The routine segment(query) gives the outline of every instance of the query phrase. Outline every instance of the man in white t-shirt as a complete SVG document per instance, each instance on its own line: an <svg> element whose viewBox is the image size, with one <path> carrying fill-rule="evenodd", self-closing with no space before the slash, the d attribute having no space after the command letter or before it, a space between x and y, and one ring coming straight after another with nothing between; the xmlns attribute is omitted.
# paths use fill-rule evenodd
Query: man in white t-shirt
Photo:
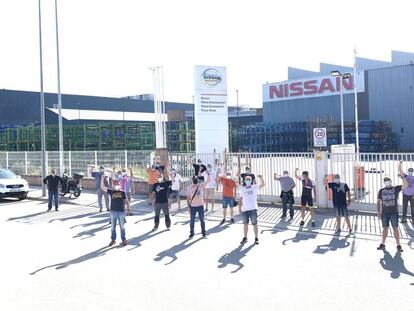
<svg viewBox="0 0 414 311"><path fill-rule="evenodd" d="M210 176L210 181L205 187L204 192L205 208L205 212L209 211L208 210L208 206L209 202L211 203L211 209L212 213L214 211L215 199L215 192L214 194L216 183L216 172L212 169L211 164L207 164L207 171L203 172L201 176L204 176L204 180L207 180L207 176Z"/></svg>
<svg viewBox="0 0 414 311"><path fill-rule="evenodd" d="M177 173L176 169L173 168L171 171L170 179L172 183L169 196L169 208L171 208L171 204L172 204L174 199L175 199L178 205L178 209L180 209L181 208L180 203L180 194L182 178L180 174Z"/></svg>
<svg viewBox="0 0 414 311"><path fill-rule="evenodd" d="M255 237L255 244L258 245L259 243L258 237L257 216L257 207L258 209L257 201L257 197L259 190L265 186L265 184L262 176L258 174L259 184L253 185L252 177L248 176L245 177L245 183L246 185L241 188L240 193L240 212L242 213L242 217L244 226L244 237L240 244L245 244L247 241L249 219L253 225Z"/></svg>

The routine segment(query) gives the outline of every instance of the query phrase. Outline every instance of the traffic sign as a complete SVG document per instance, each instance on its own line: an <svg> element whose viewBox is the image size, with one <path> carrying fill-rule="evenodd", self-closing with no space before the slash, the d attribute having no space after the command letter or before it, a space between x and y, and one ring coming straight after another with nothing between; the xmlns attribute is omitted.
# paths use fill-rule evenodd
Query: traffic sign
<svg viewBox="0 0 414 311"><path fill-rule="evenodd" d="M326 128L315 128L313 129L314 147L327 147L327 141Z"/></svg>

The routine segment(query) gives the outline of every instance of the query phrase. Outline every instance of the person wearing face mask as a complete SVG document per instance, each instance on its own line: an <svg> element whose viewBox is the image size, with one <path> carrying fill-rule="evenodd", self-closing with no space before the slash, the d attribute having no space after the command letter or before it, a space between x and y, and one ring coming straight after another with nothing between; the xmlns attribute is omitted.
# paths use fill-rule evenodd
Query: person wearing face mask
<svg viewBox="0 0 414 311"><path fill-rule="evenodd" d="M152 230L157 230L159 225L160 219L160 214L162 210L165 218L165 223L168 230L169 230L171 225L171 221L169 211L169 197L168 197L172 183L171 181L164 181L164 177L159 177L157 182L153 186L153 192L155 196L155 201L154 210L155 214L154 221L154 229Z"/></svg>
<svg viewBox="0 0 414 311"><path fill-rule="evenodd" d="M48 191L48 207L47 212L51 211L52 207L52 201L54 201L55 207L55 211L58 211L59 205L58 192L58 188L61 183L62 183L62 179L60 176L56 175L56 173L55 169L51 169L51 174L46 177L43 179L43 183L47 185Z"/></svg>
<svg viewBox="0 0 414 311"><path fill-rule="evenodd" d="M200 181L204 181L205 180L205 176L203 174L206 170L207 172L207 168L203 163L201 159L199 159L198 158L197 163L193 163L194 171L195 169L194 176L197 176Z"/></svg>
<svg viewBox="0 0 414 311"><path fill-rule="evenodd" d="M195 218L198 213L201 226L202 234L203 238L207 237L206 236L206 231L204 217L204 190L206 186L210 180L210 175L207 175L207 180L200 182L199 177L195 175L192 180L192 184L188 187L187 191L187 195L188 209L190 213L190 232L189 239L193 239L194 235Z"/></svg>
<svg viewBox="0 0 414 311"><path fill-rule="evenodd" d="M102 197L103 199L104 197L105 201L106 210L109 211L109 195L108 193L103 191L100 186L101 182L102 176L105 176L105 178L104 182L106 187L109 188L111 184L111 179L105 175L105 168L104 166L100 166L99 171L96 171L92 172L92 177L95 178L96 184L97 199L99 208L99 212L102 212Z"/></svg>
<svg viewBox="0 0 414 311"><path fill-rule="evenodd" d="M404 185L403 194L403 211L402 216L401 223L406 223L406 219L408 206L408 203L410 203L412 222L414 225L414 173L414 169L413 168L409 168L407 174L406 175L402 169L402 167L403 161L400 161L398 169L399 171L400 176L403 180Z"/></svg>
<svg viewBox="0 0 414 311"><path fill-rule="evenodd" d="M309 173L303 170L301 178L298 174L299 170L297 167L295 171L295 176L297 180L301 181L302 185L301 206L301 219L300 226L304 226L305 212L307 204L310 210L311 218L311 223L312 227L315 227L314 214L315 214L313 202L316 201L316 186L313 180L309 179ZM312 196L313 193L313 198Z"/></svg>
<svg viewBox="0 0 414 311"><path fill-rule="evenodd" d="M239 178L239 183L240 183L244 186L242 187L246 186L245 179L246 177L250 177L252 180L252 184L256 184L256 178L254 174L252 174L250 167L246 167L245 169L245 173L240 173L240 169L239 172L238 171L237 175Z"/></svg>
<svg viewBox="0 0 414 311"><path fill-rule="evenodd" d="M349 219L348 212L348 207L351 202L351 194L349 186L345 183L341 182L340 175L336 174L333 181L328 183L327 182L328 188L332 190L332 199L334 208L336 212L336 222L337 226L335 234L340 234L341 230L341 217L344 217L347 224L349 230L349 234L353 233L352 232L352 227Z"/></svg>
<svg viewBox="0 0 414 311"><path fill-rule="evenodd" d="M235 207L235 200L237 192L237 185L235 181L232 177L232 176L231 172L227 172L225 177L220 177L220 179L223 189L223 218L220 224L224 224L226 220L227 210L228 206L230 208L231 222L231 223L235 224L234 217L234 212L233 208Z"/></svg>
<svg viewBox="0 0 414 311"><path fill-rule="evenodd" d="M104 177L102 175L101 182L101 187L103 191L108 193L111 199L110 216L111 222L110 220L111 226L111 240L109 246L115 245L116 241L116 226L118 221L120 229L121 235L121 241L122 239L121 245L126 246L127 244L125 228L124 223L125 225L125 204L126 196L124 191L122 191L120 183L114 183L113 189L109 189L105 186Z"/></svg>
<svg viewBox="0 0 414 311"><path fill-rule="evenodd" d="M392 182L390 178L386 177L384 179L384 188L380 189L378 194L377 207L377 217L381 220L383 229L382 236L382 240L381 244L376 248L379 250L385 250L385 242L388 235L389 228L390 222L393 229L394 236L397 244L397 251L402 252L403 250L400 244L400 238L398 226L398 199L399 193L403 190L401 185L396 186L392 186Z"/></svg>
<svg viewBox="0 0 414 311"><path fill-rule="evenodd" d="M172 182L171 188L169 196L169 208L171 208L171 204L172 204L175 199L176 201L179 209L181 208L180 203L180 194L182 178L180 174L177 173L176 169L172 169L171 172L170 178Z"/></svg>
<svg viewBox="0 0 414 311"><path fill-rule="evenodd" d="M259 243L258 235L257 218L257 210L258 206L257 201L257 197L259 190L263 188L265 185L264 181L261 175L258 175L259 185L254 185L252 177L246 175L245 182L246 185L241 188L240 193L240 202L239 211L241 212L244 226L244 236L240 244L244 245L247 241L248 227L250 221L253 227L255 236L255 244L258 245Z"/></svg>
<svg viewBox="0 0 414 311"><path fill-rule="evenodd" d="M280 182L281 188L281 192L280 197L282 201L283 212L282 213L281 219L285 219L287 215L287 206L289 205L290 222L291 220L292 222L294 215L294 208L293 210L294 197L293 190L296 186L295 182L294 182L293 178L290 177L288 171L284 171L282 176L278 176L275 172L274 177L274 179Z"/></svg>
<svg viewBox="0 0 414 311"><path fill-rule="evenodd" d="M205 212L209 211L208 210L208 206L209 202L211 203L211 209L212 213L214 211L215 199L215 195L216 177L216 173L214 169L213 171L211 164L207 164L207 171L206 171L201 175L205 178L202 180L207 180L207 176L210 176L209 181L204 190L205 208Z"/></svg>

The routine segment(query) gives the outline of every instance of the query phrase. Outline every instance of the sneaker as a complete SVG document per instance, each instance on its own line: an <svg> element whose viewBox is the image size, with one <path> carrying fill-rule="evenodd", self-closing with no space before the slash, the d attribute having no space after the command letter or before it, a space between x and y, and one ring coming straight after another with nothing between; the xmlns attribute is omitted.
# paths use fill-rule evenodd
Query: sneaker
<svg viewBox="0 0 414 311"><path fill-rule="evenodd" d="M385 245L381 243L377 248L377 250L385 250Z"/></svg>
<svg viewBox="0 0 414 311"><path fill-rule="evenodd" d="M400 245L397 246L397 251L399 252L403 252L402 246Z"/></svg>
<svg viewBox="0 0 414 311"><path fill-rule="evenodd" d="M290 222L293 221L293 217L290 217L289 220Z"/></svg>
<svg viewBox="0 0 414 311"><path fill-rule="evenodd" d="M194 237L194 234L190 234L188 238L191 239Z"/></svg>
<svg viewBox="0 0 414 311"><path fill-rule="evenodd" d="M158 226L154 226L153 231L154 231L158 230Z"/></svg>
<svg viewBox="0 0 414 311"><path fill-rule="evenodd" d="M128 223L127 222L126 218L124 216L124 224Z"/></svg>
<svg viewBox="0 0 414 311"><path fill-rule="evenodd" d="M221 220L220 225L223 225L225 223L225 219L222 219L222 222Z"/></svg>
<svg viewBox="0 0 414 311"><path fill-rule="evenodd" d="M342 230L338 229L335 231L335 235L340 235L341 231Z"/></svg>
<svg viewBox="0 0 414 311"><path fill-rule="evenodd" d="M303 220L300 222L300 226L304 226L305 222Z"/></svg>
<svg viewBox="0 0 414 311"><path fill-rule="evenodd" d="M205 234L204 232L202 235L203 238L206 238L207 236L206 232Z"/></svg>
<svg viewBox="0 0 414 311"><path fill-rule="evenodd" d="M349 229L349 233L350 235L354 232L353 231L352 229Z"/></svg>
<svg viewBox="0 0 414 311"><path fill-rule="evenodd" d="M102 209L99 209L99 213L103 212L102 211Z"/></svg>
<svg viewBox="0 0 414 311"><path fill-rule="evenodd" d="M56 212L60 211L58 210L60 209L55 209Z"/></svg>
<svg viewBox="0 0 414 311"><path fill-rule="evenodd" d="M255 245L259 245L259 240L256 236L255 241Z"/></svg>
<svg viewBox="0 0 414 311"><path fill-rule="evenodd" d="M281 219L285 219L286 217L286 215L282 215L280 218Z"/></svg>
<svg viewBox="0 0 414 311"><path fill-rule="evenodd" d="M115 246L116 241L115 240L111 240L111 241L108 246L109 247L113 246L114 244Z"/></svg>
<svg viewBox="0 0 414 311"><path fill-rule="evenodd" d="M235 222L235 221L232 217L231 222L233 225Z"/></svg>
<svg viewBox="0 0 414 311"><path fill-rule="evenodd" d="M312 220L311 224L313 228L314 226L315 228L315 221Z"/></svg>
<svg viewBox="0 0 414 311"><path fill-rule="evenodd" d="M128 240L125 240L120 243L122 247L123 246L126 246L128 244L127 241Z"/></svg>
<svg viewBox="0 0 414 311"><path fill-rule="evenodd" d="M167 227L166 230L169 231L172 229L169 227Z"/></svg>
<svg viewBox="0 0 414 311"><path fill-rule="evenodd" d="M105 210L108 212L111 210L108 208Z"/></svg>
<svg viewBox="0 0 414 311"><path fill-rule="evenodd" d="M207 209L206 207L205 212L208 212L208 208Z"/></svg>
<svg viewBox="0 0 414 311"><path fill-rule="evenodd" d="M47 209L46 213L47 212L50 212L51 210L52 209Z"/></svg>
<svg viewBox="0 0 414 311"><path fill-rule="evenodd" d="M243 245L247 243L247 237L244 237L240 243L241 244Z"/></svg>
<svg viewBox="0 0 414 311"><path fill-rule="evenodd" d="M406 218L402 218L401 221L401 223L406 223L407 222Z"/></svg>

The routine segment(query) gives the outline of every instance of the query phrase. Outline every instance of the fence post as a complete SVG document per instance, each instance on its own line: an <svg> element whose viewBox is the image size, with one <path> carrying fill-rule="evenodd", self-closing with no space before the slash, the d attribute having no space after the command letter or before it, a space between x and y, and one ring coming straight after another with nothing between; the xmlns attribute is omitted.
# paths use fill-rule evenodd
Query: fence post
<svg viewBox="0 0 414 311"><path fill-rule="evenodd" d="M324 179L328 172L327 168L328 168L328 151L321 151L317 150L314 151L315 173L316 192L317 198L317 203L316 201L318 207L328 207L328 197L326 189L324 183Z"/></svg>
<svg viewBox="0 0 414 311"><path fill-rule="evenodd" d="M94 156L94 161L95 169L96 169L98 165L97 152L95 149Z"/></svg>
<svg viewBox="0 0 414 311"><path fill-rule="evenodd" d="M6 152L6 168L9 169L9 152Z"/></svg>
<svg viewBox="0 0 414 311"><path fill-rule="evenodd" d="M124 151L125 155L125 168L129 167L128 166L128 165L127 150Z"/></svg>
<svg viewBox="0 0 414 311"><path fill-rule="evenodd" d="M28 173L28 155L26 150L25 152L25 174L27 177Z"/></svg>
<svg viewBox="0 0 414 311"><path fill-rule="evenodd" d="M68 154L68 164L69 168L68 166L69 172L69 176L72 176L71 160L71 152L69 149Z"/></svg>

